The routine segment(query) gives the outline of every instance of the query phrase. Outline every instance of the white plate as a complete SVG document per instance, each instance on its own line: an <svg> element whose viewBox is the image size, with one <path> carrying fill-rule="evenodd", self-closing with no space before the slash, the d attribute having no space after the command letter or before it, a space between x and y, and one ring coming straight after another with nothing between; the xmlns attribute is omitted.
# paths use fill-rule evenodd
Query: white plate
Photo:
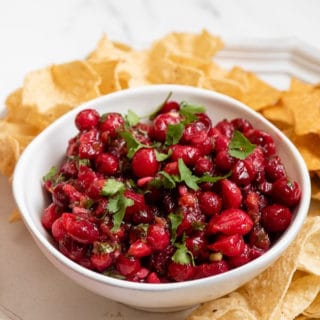
<svg viewBox="0 0 320 320"><path fill-rule="evenodd" d="M66 319L91 320L149 320L152 316L153 320L164 320L168 318L168 314L151 314L132 309L96 295L80 287L56 270L40 251L22 223L8 224L6 221L14 207L10 184L5 177L0 176L0 210L2 221L0 225L0 319L47 320ZM243 40L227 39L225 49L219 53L215 59L219 65L228 68L234 65L238 65L259 75L265 80L280 89L284 89L288 87L290 77L296 77L311 83L320 82L320 52L295 39L257 40ZM169 314L171 320L183 320L190 311Z"/></svg>

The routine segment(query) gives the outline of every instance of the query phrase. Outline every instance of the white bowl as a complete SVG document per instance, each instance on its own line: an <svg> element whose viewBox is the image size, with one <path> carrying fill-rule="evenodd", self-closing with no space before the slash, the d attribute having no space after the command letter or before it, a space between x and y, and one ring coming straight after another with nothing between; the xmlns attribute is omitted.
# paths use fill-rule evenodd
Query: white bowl
<svg viewBox="0 0 320 320"><path fill-rule="evenodd" d="M40 249L53 264L66 275L82 286L100 295L136 308L153 311L167 311L180 310L224 295L236 289L263 271L279 257L296 236L306 217L310 202L310 183L308 171L301 156L295 147L279 130L260 115L239 102L223 95L206 90L183 86L171 85L158 85L126 90L104 96L84 104L61 117L34 139L26 149L19 160L14 173L13 184L14 196L26 225ZM294 217L290 226L272 248L263 255L245 265L221 274L202 279L176 283L157 284L137 283L122 280L106 276L84 268L63 255L55 246L50 236L41 224L40 219L42 211L48 203L48 199L42 187L42 177L52 166L60 163L64 155L68 140L75 135L77 131L74 125L74 119L79 110L87 108L96 108L101 114L110 111L125 113L130 109L141 115L146 115L162 102L169 92L173 92L172 99L182 101L204 105L214 124L224 118L229 119L240 117L247 119L256 127L266 131L274 137L278 152L284 163L289 176L300 184L302 191L302 198L300 203L294 211Z"/></svg>

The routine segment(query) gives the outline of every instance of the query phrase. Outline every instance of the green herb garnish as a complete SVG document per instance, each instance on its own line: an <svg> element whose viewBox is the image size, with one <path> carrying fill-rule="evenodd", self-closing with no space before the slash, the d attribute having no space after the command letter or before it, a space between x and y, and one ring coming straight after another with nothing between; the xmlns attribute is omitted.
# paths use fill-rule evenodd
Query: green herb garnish
<svg viewBox="0 0 320 320"><path fill-rule="evenodd" d="M247 158L254 150L255 149L255 145L250 142L240 131L236 130L234 130L232 139L231 140L229 144L229 154L233 157L243 160Z"/></svg>

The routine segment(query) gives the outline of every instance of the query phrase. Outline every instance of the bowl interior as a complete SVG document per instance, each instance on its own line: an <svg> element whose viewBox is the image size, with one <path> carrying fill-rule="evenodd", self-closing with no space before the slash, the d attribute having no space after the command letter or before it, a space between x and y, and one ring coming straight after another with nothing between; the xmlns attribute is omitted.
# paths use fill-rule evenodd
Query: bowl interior
<svg viewBox="0 0 320 320"><path fill-rule="evenodd" d="M77 131L74 125L74 117L81 109L94 108L103 113L114 111L126 114L129 108L139 115L147 115L163 102L169 92L172 92L172 99L206 106L206 110L214 124L223 119L244 118L250 121L254 127L264 130L273 136L277 147L277 152L284 161L288 175L299 183L303 190L301 202L294 212L295 217L291 226L277 243L265 255L248 264L259 264L270 263L281 251L287 247L297 233L307 213L310 200L310 183L307 169L302 158L294 146L280 131L258 114L235 100L210 91L183 86L169 85L159 85L127 90L105 96L84 104L61 117L45 130L28 146L18 162L14 175L13 184L14 196L26 224L33 236L53 253L57 259L62 261L67 259L51 245L53 241L41 224L40 219L42 211L48 203L48 199L42 187L42 177L49 171L52 166L56 166L62 161L69 139L75 135ZM104 276L105 281L126 282ZM93 277L101 277L93 272L85 271ZM166 284L166 288L171 286L177 284ZM133 286L137 284L128 284Z"/></svg>

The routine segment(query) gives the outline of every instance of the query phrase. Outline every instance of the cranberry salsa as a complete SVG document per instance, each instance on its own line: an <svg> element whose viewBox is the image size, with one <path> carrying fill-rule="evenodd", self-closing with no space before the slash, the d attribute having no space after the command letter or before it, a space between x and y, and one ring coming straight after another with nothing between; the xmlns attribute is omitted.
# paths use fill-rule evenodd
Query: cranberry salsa
<svg viewBox="0 0 320 320"><path fill-rule="evenodd" d="M50 204L44 210L41 217L42 224L51 234L61 252L74 261L85 267L110 276L131 281L150 283L162 283L192 280L222 273L247 263L265 253L288 227L291 221L293 208L299 203L301 196L300 185L288 177L284 166L276 151L274 140L269 134L254 127L245 119L221 120L214 125L202 106L171 100L170 95L152 115L142 118L130 110L125 116L112 111L101 115L95 110L87 109L79 112L75 119L78 134L69 140L65 159L59 168L53 166L43 179L44 186L50 197Z"/></svg>

